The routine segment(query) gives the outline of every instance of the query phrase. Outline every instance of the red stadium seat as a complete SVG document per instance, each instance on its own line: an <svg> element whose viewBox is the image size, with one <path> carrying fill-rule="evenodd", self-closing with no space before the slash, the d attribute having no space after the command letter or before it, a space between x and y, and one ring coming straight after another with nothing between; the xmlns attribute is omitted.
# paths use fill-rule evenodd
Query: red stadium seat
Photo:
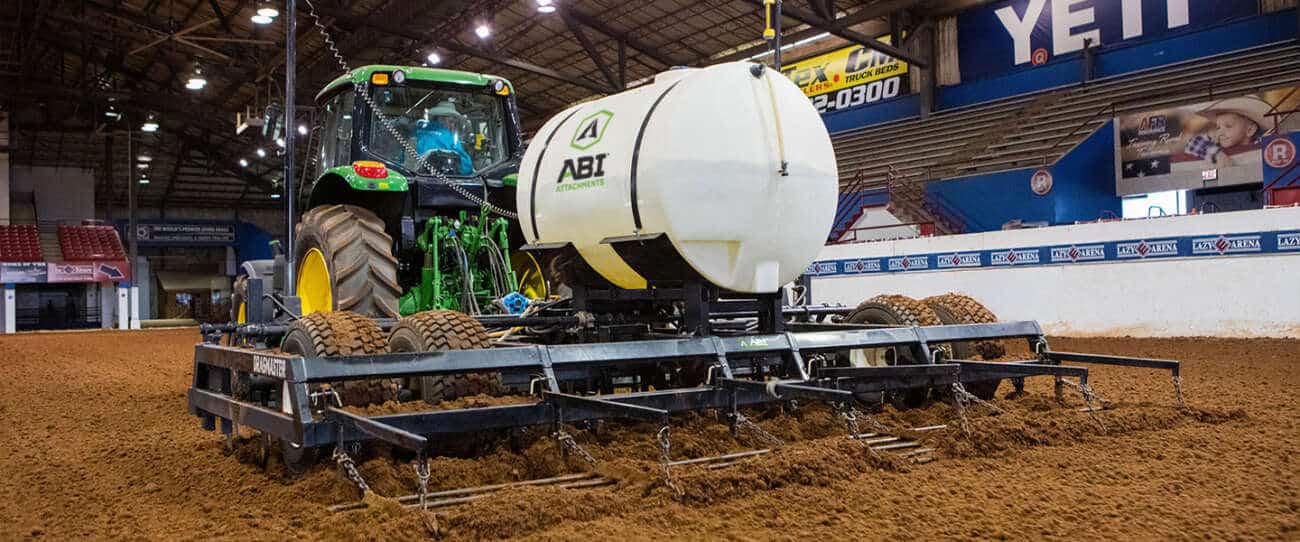
<svg viewBox="0 0 1300 542"><path fill-rule="evenodd" d="M61 251L64 259L68 261L120 260L126 257L119 235L113 227L104 225L85 225L81 226L59 225L58 232Z"/></svg>
<svg viewBox="0 0 1300 542"><path fill-rule="evenodd" d="M40 245L39 234L36 225L0 225L0 262L38 262L43 261Z"/></svg>

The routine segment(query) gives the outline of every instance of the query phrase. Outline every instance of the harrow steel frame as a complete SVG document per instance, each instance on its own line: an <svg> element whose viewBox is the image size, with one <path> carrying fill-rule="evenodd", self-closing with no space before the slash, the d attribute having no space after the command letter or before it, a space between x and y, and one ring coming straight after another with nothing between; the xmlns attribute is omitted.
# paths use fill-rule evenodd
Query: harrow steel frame
<svg viewBox="0 0 1300 542"><path fill-rule="evenodd" d="M314 447L375 439L421 454L435 450L438 438L457 433L613 419L655 421L666 424L673 413L724 408L734 414L739 407L799 399L827 402L848 408L857 394L882 392L1031 376L1053 376L1060 387L1064 378L1076 378L1081 386L1087 384L1088 368L1060 364L1067 361L1168 370L1178 379L1178 361L1069 353L1051 351L1036 321L1004 323L862 329L668 339L589 344L516 346L490 349L335 357L300 357L208 343L196 345L193 385L188 394L190 412L201 419L204 428L229 434L238 423L297 446ZM310 391L315 384L353 380L445 375L476 372L527 375L542 387L535 403L369 416L360 416L328 403L330 396ZM606 368L687 359L711 359L710 382L698 387L595 395L566 394L561 384ZM944 350L932 347L953 341L1025 339L1038 356L1037 360L997 363L944 359ZM912 349L913 359L929 361L923 364L861 367L822 367L814 356L835 351L891 347ZM232 383L244 374L272 380L281 390L278 410L232 396ZM791 378L768 378L780 374Z"/></svg>

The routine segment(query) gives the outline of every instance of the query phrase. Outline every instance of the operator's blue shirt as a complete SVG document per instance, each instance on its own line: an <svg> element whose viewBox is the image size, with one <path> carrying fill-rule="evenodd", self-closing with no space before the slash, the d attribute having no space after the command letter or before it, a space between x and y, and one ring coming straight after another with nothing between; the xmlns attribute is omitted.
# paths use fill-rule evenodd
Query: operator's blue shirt
<svg viewBox="0 0 1300 542"><path fill-rule="evenodd" d="M460 159L460 175L470 175L473 171L472 159L464 149L457 135L440 124L431 122L420 122L416 130L416 141L417 153L422 156L430 150L436 150L454 152Z"/></svg>

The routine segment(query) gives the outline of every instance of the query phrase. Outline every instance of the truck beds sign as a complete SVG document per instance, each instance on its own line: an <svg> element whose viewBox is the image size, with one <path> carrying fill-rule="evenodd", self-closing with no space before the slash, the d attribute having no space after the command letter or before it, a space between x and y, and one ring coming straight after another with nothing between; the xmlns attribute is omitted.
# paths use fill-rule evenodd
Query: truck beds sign
<svg viewBox="0 0 1300 542"><path fill-rule="evenodd" d="M975 80L1015 69L1047 63L1056 58L1077 53L1083 49L1085 40L1090 40L1093 47L1156 38L1173 33L1220 24L1234 18L1258 14L1258 3L1250 0L1003 0L962 13L958 18L958 37L960 70L963 81Z"/></svg>
<svg viewBox="0 0 1300 542"><path fill-rule="evenodd" d="M136 230L138 242L142 244L179 244L183 245L192 244L234 244L236 237L235 225L228 223L196 223L158 222L156 223L137 223Z"/></svg>
<svg viewBox="0 0 1300 542"><path fill-rule="evenodd" d="M823 114L877 102L898 96L906 91L904 76L908 70L907 64L882 53L859 45L854 45L800 61L784 65L781 71L797 85L813 102L818 111ZM888 44L888 36L878 40Z"/></svg>

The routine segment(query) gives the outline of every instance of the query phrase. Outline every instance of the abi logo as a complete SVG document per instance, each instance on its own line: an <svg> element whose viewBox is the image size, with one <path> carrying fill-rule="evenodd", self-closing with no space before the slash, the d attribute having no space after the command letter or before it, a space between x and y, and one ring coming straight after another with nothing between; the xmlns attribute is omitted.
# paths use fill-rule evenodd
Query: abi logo
<svg viewBox="0 0 1300 542"><path fill-rule="evenodd" d="M596 145L603 139L609 123L612 119L613 113L607 110L602 110L588 116L581 121L571 140L571 148L584 151Z"/></svg>

